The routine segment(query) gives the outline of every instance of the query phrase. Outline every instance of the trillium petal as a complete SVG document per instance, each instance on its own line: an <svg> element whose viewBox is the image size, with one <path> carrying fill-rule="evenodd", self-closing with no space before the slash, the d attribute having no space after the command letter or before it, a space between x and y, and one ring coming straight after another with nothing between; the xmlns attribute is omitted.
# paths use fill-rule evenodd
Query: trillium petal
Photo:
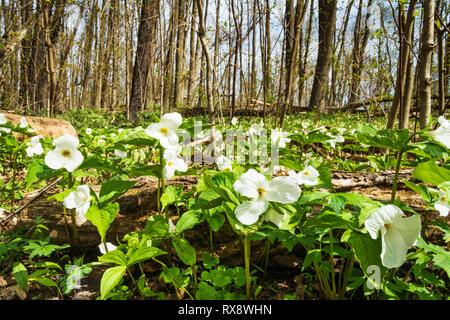
<svg viewBox="0 0 450 320"><path fill-rule="evenodd" d="M277 177L270 181L269 181L267 189L263 196L264 200L271 201L287 204L295 202L298 200L301 194L301 190L292 178L287 176Z"/></svg>
<svg viewBox="0 0 450 320"><path fill-rule="evenodd" d="M172 112L174 113L168 113L163 115L161 119L160 123L172 130L174 130L178 128L182 123L182 118L181 114L177 112Z"/></svg>
<svg viewBox="0 0 450 320"><path fill-rule="evenodd" d="M391 223L397 220L401 219L403 213L399 208L393 205L387 205L380 208L371 215L364 223L367 230L373 239L377 239L379 231L383 229L385 224Z"/></svg>
<svg viewBox="0 0 450 320"><path fill-rule="evenodd" d="M240 179L235 182L233 186L236 191L242 195L256 200L259 196L258 189L259 188L267 189L267 180L265 176L259 173L255 169L250 169L245 173L241 175Z"/></svg>
<svg viewBox="0 0 450 320"><path fill-rule="evenodd" d="M159 123L152 123L145 129L145 133L149 136L159 140L160 138L164 136L161 132L161 130L163 127L163 125Z"/></svg>
<svg viewBox="0 0 450 320"><path fill-rule="evenodd" d="M420 216L416 214L406 218L399 219L392 223L392 227L399 232L404 242L408 249L415 245L416 241L420 235L421 229L421 221Z"/></svg>
<svg viewBox="0 0 450 320"><path fill-rule="evenodd" d="M84 159L80 151L76 150L71 150L71 154L69 158L67 158L63 166L67 171L72 172L76 170L82 163Z"/></svg>
<svg viewBox="0 0 450 320"><path fill-rule="evenodd" d="M181 158L176 158L172 160L174 169L180 172L186 172L187 170L187 166L183 159Z"/></svg>
<svg viewBox="0 0 450 320"><path fill-rule="evenodd" d="M63 199L63 205L68 209L72 209L77 207L77 204L75 198L75 192L71 192L67 197Z"/></svg>
<svg viewBox="0 0 450 320"><path fill-rule="evenodd" d="M438 212L439 210L440 216L447 216L449 212L450 208L450 206L448 202L437 201L434 203L434 207Z"/></svg>
<svg viewBox="0 0 450 320"><path fill-rule="evenodd" d="M65 161L65 158L62 156L60 151L55 149L48 152L45 157L45 161L46 165L52 169L56 170L62 168L63 165Z"/></svg>
<svg viewBox="0 0 450 320"><path fill-rule="evenodd" d="M408 248L403 240L402 236L398 230L388 230L390 231L385 231L382 237L382 248L381 257L382 263L385 267L390 268L396 268L401 266L406 260L406 255Z"/></svg>
<svg viewBox="0 0 450 320"><path fill-rule="evenodd" d="M175 171L175 168L172 166L170 166L166 164L163 169L163 173L165 178L167 179L171 179L174 175Z"/></svg>
<svg viewBox="0 0 450 320"><path fill-rule="evenodd" d="M259 219L260 215L266 211L268 207L268 202L261 200L254 200L252 201L245 201L235 209L235 213L237 218L242 224L246 225L250 225L255 223Z"/></svg>
<svg viewBox="0 0 450 320"><path fill-rule="evenodd" d="M64 135L63 135L54 140L53 143L57 148L72 149L76 149L78 146L79 142L78 138L70 134L66 134Z"/></svg>

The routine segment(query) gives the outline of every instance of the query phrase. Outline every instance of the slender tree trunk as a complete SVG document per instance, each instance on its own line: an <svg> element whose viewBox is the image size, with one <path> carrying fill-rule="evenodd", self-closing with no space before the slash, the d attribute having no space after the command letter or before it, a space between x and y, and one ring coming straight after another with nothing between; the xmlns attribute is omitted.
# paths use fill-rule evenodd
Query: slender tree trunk
<svg viewBox="0 0 450 320"><path fill-rule="evenodd" d="M432 55L434 44L434 16L435 0L431 1L423 1L423 8L424 12L423 27L421 37L421 47L419 55L418 70L419 70L418 87L418 107L420 111L420 129L425 128L430 120L431 112L431 67Z"/></svg>
<svg viewBox="0 0 450 320"><path fill-rule="evenodd" d="M213 99L213 93L211 73L212 73L212 61L206 38L206 33L205 18L203 14L202 0L195 0L197 7L199 20L198 31L198 36L199 36L206 62L206 77L207 99L207 104L209 112L210 122L211 127L210 136L211 134L212 157L215 157L216 153L215 138L215 113Z"/></svg>
<svg viewBox="0 0 450 320"><path fill-rule="evenodd" d="M237 19L237 16L235 11L235 7L234 0L231 0L231 8L233 16L233 20L235 24L236 32L236 36L235 47L234 56L233 75L231 105L231 113L230 118L234 117L236 104L236 84L237 80L236 80L238 64L239 54L239 50L241 39L241 26Z"/></svg>
<svg viewBox="0 0 450 320"><path fill-rule="evenodd" d="M331 60L331 56L333 45L333 35L335 30L336 20L337 0L319 0L319 42L317 60L315 73L309 106L311 108L317 107L321 110L325 109L322 104L324 91L327 87L328 83L328 73Z"/></svg>
<svg viewBox="0 0 450 320"><path fill-rule="evenodd" d="M306 8L308 8L308 0L304 1L302 0L298 0L295 8L294 31L294 40L292 44L292 49L288 58L290 62L286 77L287 79L283 108L280 117L280 127L283 127L285 115L286 115L288 105L291 101L294 81L295 68L297 64L296 61L299 45L301 31L303 22L306 15Z"/></svg>
<svg viewBox="0 0 450 320"><path fill-rule="evenodd" d="M314 16L314 0L311 1L310 9L310 13L308 22L307 26L305 42L305 51L303 60L301 59L300 58L301 62L299 70L299 77L298 100L298 105L300 106L304 105L302 103L303 96L304 86L306 79L306 70L308 62L309 52L311 39L312 23Z"/></svg>
<svg viewBox="0 0 450 320"><path fill-rule="evenodd" d="M409 4L407 16L403 9L403 5L399 5L399 42L400 40L399 57L396 85L394 99L389 114L387 125L387 129L393 129L398 113L401 108L403 94L405 90L406 73L410 50L409 46L411 43L413 28L415 6L417 2L416 0L411 0Z"/></svg>
<svg viewBox="0 0 450 320"><path fill-rule="evenodd" d="M178 107L180 103L183 103L184 99L184 82L185 60L185 54L186 16L186 5L185 0L178 0L178 26L177 39L176 50L175 73L175 83L173 105L174 107Z"/></svg>
<svg viewBox="0 0 450 320"><path fill-rule="evenodd" d="M138 41L132 78L130 100L130 121L137 121L137 112L143 108L143 106L147 84L147 78L150 66L150 57L149 53L151 49L153 29L156 28L159 12L159 0L143 0L142 4L141 11L138 35Z"/></svg>

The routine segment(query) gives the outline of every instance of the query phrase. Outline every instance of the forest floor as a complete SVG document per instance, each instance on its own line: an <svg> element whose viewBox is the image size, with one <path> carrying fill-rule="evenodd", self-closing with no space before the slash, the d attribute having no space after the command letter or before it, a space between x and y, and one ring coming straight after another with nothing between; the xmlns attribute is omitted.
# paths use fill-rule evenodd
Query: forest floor
<svg viewBox="0 0 450 320"><path fill-rule="evenodd" d="M302 263L305 256L305 250L296 245L290 253L283 245L272 244L268 266L266 274L258 273L258 285L263 287L257 297L258 300L282 300L287 295L301 299L323 299L320 289L309 273L301 270ZM108 266L93 266L92 271L81 279L81 287L72 291L62 297L58 295L56 289L43 286L36 283L31 284L27 295L18 287L12 275L0 277L0 300L23 299L56 300L95 300L100 294L100 284L102 276ZM225 239L216 239L214 255L220 259L221 264L229 266L243 266L243 259L240 239L226 222L222 228L229 228L218 235ZM363 194L375 200L390 201L392 185L388 183L379 183L375 185L353 183L353 187L344 184L345 191ZM165 300L178 299L173 289L163 282L159 277L161 269L159 264L151 261L144 264L144 271L153 292L165 292ZM208 226L205 222L192 229L186 236L197 251L197 257L201 257L201 252L210 253L209 232ZM400 183L397 195L405 203L418 212L423 211L425 207L421 197L416 193ZM264 252L264 241L253 241L252 246L252 263L262 268ZM442 234L434 228L425 231L424 237L426 241L442 242ZM98 248L90 248L84 255L84 263L97 261L100 253ZM5 224L0 227L0 233L15 226L17 219L11 219ZM344 181L348 174L344 172L334 172L333 177L340 181ZM140 218L143 227L148 217L157 212L148 212ZM182 299L190 299L181 289L180 295ZM131 279L126 274L125 283L131 284ZM410 265L406 262L402 268L409 269ZM391 172L378 174L390 176ZM137 295L129 299L140 299Z"/></svg>

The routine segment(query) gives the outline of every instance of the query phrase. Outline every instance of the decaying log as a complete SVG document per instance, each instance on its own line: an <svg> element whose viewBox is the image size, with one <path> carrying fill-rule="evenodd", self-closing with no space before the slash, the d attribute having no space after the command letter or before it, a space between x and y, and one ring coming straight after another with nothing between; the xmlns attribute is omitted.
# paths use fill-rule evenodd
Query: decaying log
<svg viewBox="0 0 450 320"><path fill-rule="evenodd" d="M0 110L0 113L3 113L7 119L15 125L19 124L21 118L25 118L30 127L33 129L35 134L41 135L44 137L52 138L56 138L62 135L67 134L78 136L77 132L71 124L67 121L61 119L41 117L20 115L6 112ZM23 135L16 135L17 138L22 139L24 138Z"/></svg>

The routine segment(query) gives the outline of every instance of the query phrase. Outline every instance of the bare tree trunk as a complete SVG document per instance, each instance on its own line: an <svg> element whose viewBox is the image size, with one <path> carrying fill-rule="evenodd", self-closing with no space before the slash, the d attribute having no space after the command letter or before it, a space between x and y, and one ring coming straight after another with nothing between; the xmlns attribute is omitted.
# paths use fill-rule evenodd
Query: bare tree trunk
<svg viewBox="0 0 450 320"><path fill-rule="evenodd" d="M153 29L156 28L159 12L159 0L143 0L142 5L141 12L138 35L138 41L131 85L130 104L130 121L137 121L137 112L142 109L143 102L144 102L147 83L147 78L150 66L149 64L150 60L150 55L148 54L151 50Z"/></svg>
<svg viewBox="0 0 450 320"><path fill-rule="evenodd" d="M185 60L185 52L186 18L186 4L184 0L178 0L178 26L177 39L176 50L175 73L175 79L174 92L173 105L175 108L179 106L180 103L183 103L184 99L184 82Z"/></svg>
<svg viewBox="0 0 450 320"><path fill-rule="evenodd" d="M396 85L394 99L389 114L387 125L387 129L393 129L398 113L401 108L403 92L404 92L404 86L406 79L408 59L410 52L409 46L411 43L413 28L415 6L418 0L411 0L409 4L407 16L403 9L403 5L399 5L399 17L398 21L400 46L399 51L399 58Z"/></svg>
<svg viewBox="0 0 450 320"><path fill-rule="evenodd" d="M207 99L207 104L209 112L210 122L211 128L210 130L212 151L211 156L215 157L216 153L215 136L215 113L213 99L213 92L211 75L212 69L212 61L207 42L206 37L206 33L205 18L203 14L202 0L195 0L196 2L198 13L199 18L198 33L202 47L206 62L206 77Z"/></svg>
<svg viewBox="0 0 450 320"><path fill-rule="evenodd" d="M295 68L297 64L296 59L299 46L300 36L304 19L305 18L309 0L304 1L302 0L297 0L295 11L294 27L294 40L292 44L292 49L288 58L290 62L286 77L287 79L283 108L280 117L280 127L283 127L285 115L286 115L287 109L288 104L291 102L293 85L294 81Z"/></svg>
<svg viewBox="0 0 450 320"><path fill-rule="evenodd" d="M310 7L310 13L306 31L305 46L304 58L303 60L300 54L299 80L298 93L298 105L302 107L302 100L303 96L304 86L306 79L306 70L308 61L309 53L311 38L312 25L312 21L314 17L314 1L312 0Z"/></svg>
<svg viewBox="0 0 450 320"><path fill-rule="evenodd" d="M235 112L236 96L236 80L238 64L239 54L239 50L241 39L241 26L237 19L237 16L235 11L235 7L234 0L231 0L231 8L236 29L236 38L235 45L233 71L233 75L231 105L231 111L230 118L234 117Z"/></svg>
<svg viewBox="0 0 450 320"><path fill-rule="evenodd" d="M424 12L423 27L421 37L421 47L419 55L418 70L419 70L418 87L418 107L420 111L420 129L425 128L430 120L431 112L431 69L432 53L434 45L434 16L435 0L431 1L423 1L423 8Z"/></svg>
<svg viewBox="0 0 450 320"><path fill-rule="evenodd" d="M161 107L161 115L170 110L170 104L173 91L173 58L175 47L175 43L176 27L178 19L178 7L175 2L173 4L171 16L169 24L169 29L168 46L164 68L164 84L163 99L163 103Z"/></svg>
<svg viewBox="0 0 450 320"><path fill-rule="evenodd" d="M309 106L311 108L318 107L321 111L325 107L322 105L323 97L323 92L328 83L328 73L331 60L331 56L333 44L333 35L335 30L336 20L337 0L319 0L319 41L318 52L315 75L313 84Z"/></svg>

